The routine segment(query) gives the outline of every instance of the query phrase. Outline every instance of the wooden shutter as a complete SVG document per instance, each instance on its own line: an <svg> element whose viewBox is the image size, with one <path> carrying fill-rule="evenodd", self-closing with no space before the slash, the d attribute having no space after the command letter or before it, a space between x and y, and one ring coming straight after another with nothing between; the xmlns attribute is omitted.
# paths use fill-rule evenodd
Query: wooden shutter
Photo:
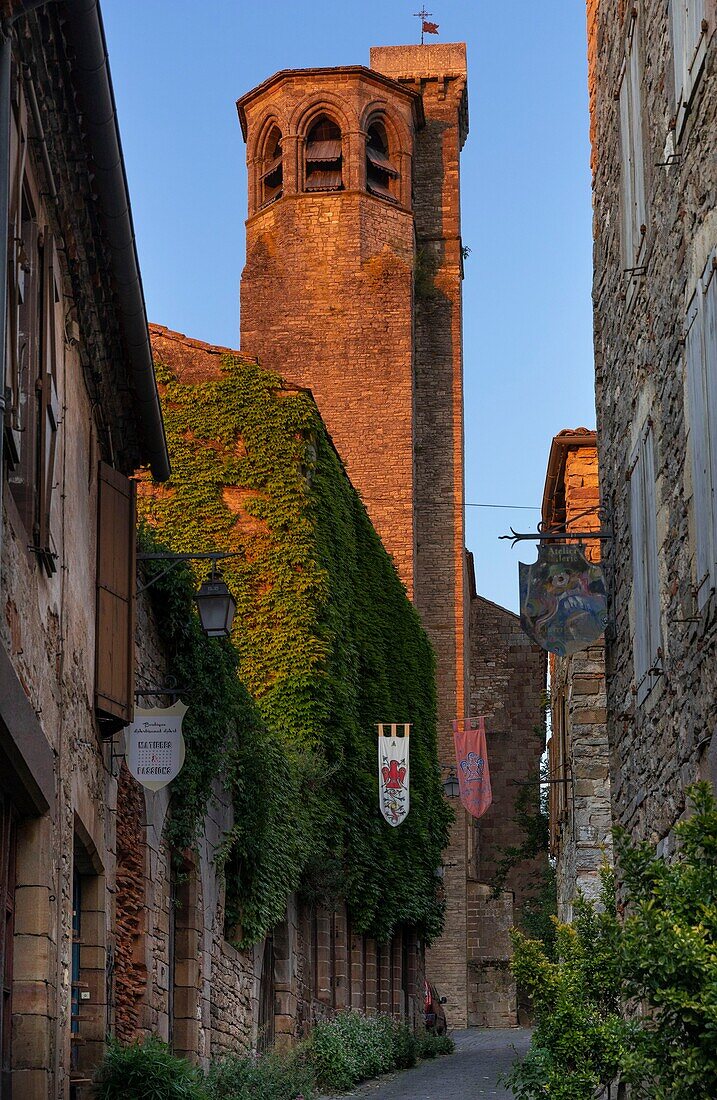
<svg viewBox="0 0 717 1100"><path fill-rule="evenodd" d="M707 438L709 443L710 461L710 499L712 538L712 556L711 560L712 578L711 587L717 587L717 251L710 258L702 280L704 321L703 326L703 372L705 381L707 420Z"/></svg>
<svg viewBox="0 0 717 1100"><path fill-rule="evenodd" d="M645 698L654 682L654 675L651 671L659 663L659 651L661 643L659 578L656 519L656 484L653 435L649 423L641 434L640 441L633 455L631 480L631 521L634 613L635 619L634 642L634 668L638 704Z"/></svg>
<svg viewBox="0 0 717 1100"><path fill-rule="evenodd" d="M709 581L713 563L712 506L712 494L709 443L707 427L707 395L705 387L703 324L704 319L699 290L693 297L688 310L685 341L688 403L689 441L692 463L693 503L693 516L695 540L697 601L700 608L706 600L710 589Z"/></svg>
<svg viewBox="0 0 717 1100"><path fill-rule="evenodd" d="M22 235L22 208L27 146L26 131L26 115L24 98L20 95L15 127L14 164L9 201L8 240L8 307L6 349L6 383L8 392L5 419L5 432L6 448L11 468L15 468L19 462L22 429L20 403L21 393L19 342L19 309L24 293L26 259L24 253Z"/></svg>
<svg viewBox="0 0 717 1100"><path fill-rule="evenodd" d="M700 47L703 37L703 23L706 17L706 7L705 0L688 0L687 5L685 46L686 44L686 67L690 86L695 81L698 74L698 69L702 59L700 55Z"/></svg>
<svg viewBox="0 0 717 1100"><path fill-rule="evenodd" d="M631 155L630 108L629 77L626 69L621 83L619 100L620 116L622 224L623 266L628 268L634 265L635 245L633 234L633 182L632 177L633 169Z"/></svg>
<svg viewBox="0 0 717 1100"><path fill-rule="evenodd" d="M685 86L685 75L686 67L685 63L686 47L685 37L687 9L685 0L670 0L670 16L673 56L673 72L676 110L679 115L684 100Z"/></svg>
<svg viewBox="0 0 717 1100"><path fill-rule="evenodd" d="M633 20L633 27L629 59L630 121L632 172L633 176L633 227L634 239L633 244L635 260L642 249L646 216L644 154L642 121L641 76L639 60L638 35L637 23Z"/></svg>
<svg viewBox="0 0 717 1100"><path fill-rule="evenodd" d="M642 123L642 112L637 24L633 17L630 25L619 95L621 155L623 245L624 267L629 268L636 266L644 238L643 228L646 222L646 212Z"/></svg>
<svg viewBox="0 0 717 1100"><path fill-rule="evenodd" d="M54 242L49 230L45 227L43 251L41 338L41 373L38 381L39 413L38 494L37 548L48 575L56 571L56 557L51 536L51 511L55 472L56 445L59 422L59 403L57 393L57 343L56 320L56 291L54 257Z"/></svg>
<svg viewBox="0 0 717 1100"><path fill-rule="evenodd" d="M95 690L95 704L99 717L108 721L112 729L132 721L134 701L134 621L136 574L135 548L136 532L136 485L105 463L100 463L98 485L97 591Z"/></svg>
<svg viewBox="0 0 717 1100"><path fill-rule="evenodd" d="M19 430L19 460L10 480L10 487L17 504L30 542L34 545L36 538L37 424L37 390L40 370L39 365L38 333L40 321L40 276L41 258L38 240L39 234L36 222L28 216L21 219L22 233L18 294L17 327L17 351Z"/></svg>

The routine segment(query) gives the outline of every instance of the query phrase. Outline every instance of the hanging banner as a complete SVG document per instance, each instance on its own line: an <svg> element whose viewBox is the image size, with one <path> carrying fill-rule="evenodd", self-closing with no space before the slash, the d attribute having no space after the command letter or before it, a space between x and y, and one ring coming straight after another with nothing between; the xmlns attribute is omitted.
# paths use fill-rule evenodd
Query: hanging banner
<svg viewBox="0 0 717 1100"><path fill-rule="evenodd" d="M492 795L486 745L485 722L482 716L453 721L454 743L461 802L466 810L476 818L481 817L492 803Z"/></svg>
<svg viewBox="0 0 717 1100"><path fill-rule="evenodd" d="M145 709L135 707L135 721L125 730L127 767L131 775L147 789L157 791L169 784L179 773L183 765L185 756L185 744L181 729L183 720L188 708L179 700L171 707Z"/></svg>
<svg viewBox="0 0 717 1100"><path fill-rule="evenodd" d="M409 785L409 742L410 724L381 724L378 727L379 801L382 815L391 827L396 827L402 823L408 814L410 806Z"/></svg>
<svg viewBox="0 0 717 1100"><path fill-rule="evenodd" d="M530 639L544 649L559 656L565 656L583 649L595 642L604 632L607 620L607 604L604 578L601 566L586 560L583 545L548 545L538 547L538 560L530 566L519 562L520 612L521 626Z"/></svg>

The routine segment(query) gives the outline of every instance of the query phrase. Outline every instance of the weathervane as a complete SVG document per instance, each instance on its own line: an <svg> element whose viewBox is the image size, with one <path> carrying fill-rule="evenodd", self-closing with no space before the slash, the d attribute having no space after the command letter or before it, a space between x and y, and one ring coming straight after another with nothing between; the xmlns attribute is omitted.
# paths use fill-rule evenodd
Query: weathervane
<svg viewBox="0 0 717 1100"><path fill-rule="evenodd" d="M425 5L420 12L414 13L415 17L422 19L421 41L421 45L425 45L424 38L425 34L438 34L439 26L437 23L428 21L428 17L432 15L432 13L425 10Z"/></svg>

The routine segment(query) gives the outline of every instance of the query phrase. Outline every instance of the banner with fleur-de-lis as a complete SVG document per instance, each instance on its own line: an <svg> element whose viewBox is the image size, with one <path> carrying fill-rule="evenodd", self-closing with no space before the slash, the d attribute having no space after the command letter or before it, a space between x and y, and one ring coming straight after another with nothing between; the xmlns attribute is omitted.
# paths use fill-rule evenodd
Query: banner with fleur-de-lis
<svg viewBox="0 0 717 1100"><path fill-rule="evenodd" d="M378 734L379 804L382 815L390 826L397 827L405 820L410 808L409 779L409 741L410 725L405 723L378 723Z"/></svg>
<svg viewBox="0 0 717 1100"><path fill-rule="evenodd" d="M461 802L467 811L476 818L481 817L492 803L492 794L486 745L485 722L482 716L454 720L453 727L456 760Z"/></svg>

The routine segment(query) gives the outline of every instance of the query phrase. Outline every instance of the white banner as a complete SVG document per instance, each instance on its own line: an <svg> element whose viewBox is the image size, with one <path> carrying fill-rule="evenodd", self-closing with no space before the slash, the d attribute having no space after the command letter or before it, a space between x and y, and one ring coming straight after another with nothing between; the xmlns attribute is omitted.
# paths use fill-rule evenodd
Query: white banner
<svg viewBox="0 0 717 1100"><path fill-rule="evenodd" d="M171 707L145 709L135 707L135 722L125 730L127 765L131 775L147 789L156 791L168 785L179 773L183 765L185 756L185 744L181 730L182 722L188 708L179 700Z"/></svg>
<svg viewBox="0 0 717 1100"><path fill-rule="evenodd" d="M379 798L381 813L390 826L397 827L404 821L410 809L409 782L409 739L410 725L401 723L386 724L380 723L378 727Z"/></svg>

